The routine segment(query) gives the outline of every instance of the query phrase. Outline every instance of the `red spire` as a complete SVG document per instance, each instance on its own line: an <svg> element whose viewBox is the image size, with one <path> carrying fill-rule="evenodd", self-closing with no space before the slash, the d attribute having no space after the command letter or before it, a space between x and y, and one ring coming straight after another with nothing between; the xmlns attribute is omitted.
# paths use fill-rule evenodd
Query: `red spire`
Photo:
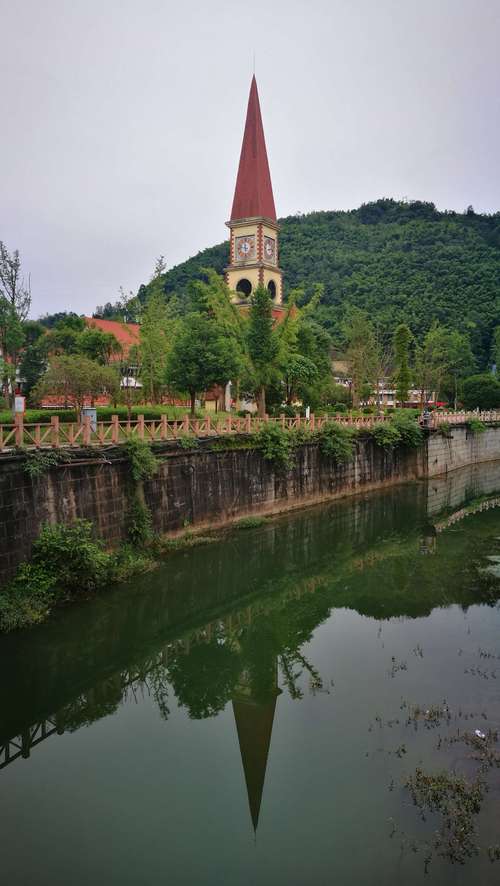
<svg viewBox="0 0 500 886"><path fill-rule="evenodd" d="M262 121L256 79L253 75L248 104L246 121L241 152L237 179L231 215L231 221L239 219L255 217L263 217L276 221L276 214Z"/></svg>

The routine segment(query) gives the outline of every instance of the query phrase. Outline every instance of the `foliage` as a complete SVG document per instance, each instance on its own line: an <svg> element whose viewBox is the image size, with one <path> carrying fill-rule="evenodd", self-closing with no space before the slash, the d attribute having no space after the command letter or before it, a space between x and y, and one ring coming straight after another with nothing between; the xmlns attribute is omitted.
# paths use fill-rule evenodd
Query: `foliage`
<svg viewBox="0 0 500 886"><path fill-rule="evenodd" d="M48 368L33 390L33 398L38 401L48 394L58 394L69 403L74 402L80 411L84 404L87 398L91 399L102 393L116 394L119 386L119 378L114 368L101 366L97 363L85 357L76 356L61 356L52 358Z"/></svg>
<svg viewBox="0 0 500 886"><path fill-rule="evenodd" d="M53 580L54 585L71 594L94 590L104 585L108 578L111 558L104 550L101 542L94 540L92 523L84 520L77 520L67 525L57 524L53 525L45 524L33 546L32 553L32 564L46 570Z"/></svg>
<svg viewBox="0 0 500 886"><path fill-rule="evenodd" d="M33 449L35 450L24 449L25 461L23 465L23 470L33 479L37 479L47 473L51 468L55 467L62 462L66 461L66 453L54 450Z"/></svg>
<svg viewBox="0 0 500 886"><path fill-rule="evenodd" d="M370 394L378 378L377 370L379 358L373 325L367 314L358 308L352 308L347 315L343 327L343 332L347 346L346 355L352 380L352 394L353 406L357 407L361 399L366 399Z"/></svg>
<svg viewBox="0 0 500 886"><path fill-rule="evenodd" d="M262 426L253 438L253 443L256 449L260 451L263 457L267 460L273 462L277 467L288 468L291 464L293 456L293 440L289 432L278 425L269 423Z"/></svg>
<svg viewBox="0 0 500 886"><path fill-rule="evenodd" d="M324 293L314 318L337 340L342 341L342 326L347 305L355 305L365 312L383 329L394 329L399 323L409 323L417 342L422 342L434 319L469 338L479 368L485 367L490 357L492 334L498 322L498 298L500 271L500 216L437 211L432 202L381 199L351 211L326 211L288 217L280 220L280 263L286 270L286 285L290 291L302 285L307 298L318 279L324 284ZM162 279L163 290L168 300L175 292L181 301L185 298L190 281L200 278L202 268L211 267L221 274L228 260L227 242L210 248L167 272ZM145 297L147 288L143 287L139 296Z"/></svg>
<svg viewBox="0 0 500 886"><path fill-rule="evenodd" d="M423 443L423 432L416 420L415 416L409 415L404 412L400 412L392 416L390 422L394 428L396 428L400 436L400 440L401 444L411 448L417 448Z"/></svg>
<svg viewBox="0 0 500 886"><path fill-rule="evenodd" d="M253 383L253 388L256 394L259 416L264 417L266 410L266 388L274 379L276 375L276 361L279 350L279 343L273 332L272 303L269 293L264 287L258 287L252 295L247 332L247 346L252 368L251 372Z"/></svg>
<svg viewBox="0 0 500 886"><path fill-rule="evenodd" d="M154 403L159 401L165 381L165 373L169 352L176 333L176 320L171 317L162 297L157 291L153 291L142 314L140 330L140 344L139 348L141 369L141 380L148 398Z"/></svg>
<svg viewBox="0 0 500 886"><path fill-rule="evenodd" d="M176 439L179 446L184 450L191 450L199 448L199 442L197 438L191 435L185 433L183 434L179 434Z"/></svg>
<svg viewBox="0 0 500 886"><path fill-rule="evenodd" d="M178 392L189 391L191 403L191 414L194 415L196 393L207 390L214 385L225 385L230 379L239 376L240 356L234 339L223 332L207 313L189 313L181 322L176 337L169 354L166 366L165 379L170 388Z"/></svg>
<svg viewBox="0 0 500 886"><path fill-rule="evenodd" d="M138 495L134 495L130 503L127 514L127 534L130 541L133 545L142 545L152 540L153 536L152 515L147 505L141 499Z"/></svg>
<svg viewBox="0 0 500 886"><path fill-rule="evenodd" d="M242 518L238 520L233 524L233 528L237 530L244 530L258 528L266 523L266 518L261 516L247 516L249 517Z"/></svg>
<svg viewBox="0 0 500 886"><path fill-rule="evenodd" d="M18 569L15 577L0 593L0 632L7 632L39 623L44 620L55 597L55 591L53 578L43 565L24 563Z"/></svg>
<svg viewBox="0 0 500 886"><path fill-rule="evenodd" d="M403 403L408 400L408 394L411 382L410 362L409 348L412 336L409 327L405 324L399 324L395 331L393 340L394 360L394 379L396 386L396 398L399 402Z"/></svg>
<svg viewBox="0 0 500 886"><path fill-rule="evenodd" d="M475 375L465 379L462 389L462 399L464 406L468 409L473 409L478 408L482 410L486 410L495 409L500 407L500 383L492 374L484 374L482 375Z"/></svg>
<svg viewBox="0 0 500 886"><path fill-rule="evenodd" d="M353 457L354 449L355 431L347 426L334 422L326 422L316 435L319 443L319 447L322 454L333 459L336 463L341 464L347 462Z"/></svg>
<svg viewBox="0 0 500 886"><path fill-rule="evenodd" d="M467 423L468 429L474 434L480 434L486 432L486 426L481 420L472 418Z"/></svg>
<svg viewBox="0 0 500 886"><path fill-rule="evenodd" d="M4 243L0 240L0 297L8 302L13 312L20 322L25 321L28 316L31 303L31 292L30 277L26 280L22 275L20 255L18 249L10 254Z"/></svg>
<svg viewBox="0 0 500 886"><path fill-rule="evenodd" d="M394 449L401 443L401 436L398 428L389 422L377 423L369 430L370 435L377 445L386 449Z"/></svg>
<svg viewBox="0 0 500 886"><path fill-rule="evenodd" d="M158 470L158 461L151 448L147 442L136 437L129 437L123 445L124 453L130 464L130 470L132 478L135 482L151 479Z"/></svg>

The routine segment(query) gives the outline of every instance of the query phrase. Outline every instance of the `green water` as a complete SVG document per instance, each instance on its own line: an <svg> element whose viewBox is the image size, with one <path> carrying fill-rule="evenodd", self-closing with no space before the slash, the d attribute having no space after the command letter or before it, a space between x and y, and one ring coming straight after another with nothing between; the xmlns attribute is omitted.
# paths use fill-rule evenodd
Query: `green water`
<svg viewBox="0 0 500 886"><path fill-rule="evenodd" d="M2 885L131 884L287 884L498 884L500 861L491 865L484 848L500 842L500 769L493 770L477 824L479 852L461 867L435 855L425 876L423 851L412 852L411 841L426 841L438 819L421 822L403 783L415 767L471 769L467 750L459 743L438 747L439 739L465 729L500 727L500 507L460 515L462 505L500 495L500 465L490 464L426 484L411 485L294 514L212 544L172 555L160 571L60 613L43 627L0 639L0 852ZM410 704L441 705L445 699L452 718L433 729L406 724Z"/></svg>

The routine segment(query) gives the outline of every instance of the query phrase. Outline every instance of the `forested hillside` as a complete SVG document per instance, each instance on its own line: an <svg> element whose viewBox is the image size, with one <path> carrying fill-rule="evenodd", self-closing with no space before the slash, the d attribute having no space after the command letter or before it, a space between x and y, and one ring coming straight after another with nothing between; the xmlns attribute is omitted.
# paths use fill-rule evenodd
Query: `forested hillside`
<svg viewBox="0 0 500 886"><path fill-rule="evenodd" d="M346 307L351 304L366 309L377 324L391 332L399 322L407 322L418 339L428 330L434 319L469 334L479 367L488 361L492 330L500 321L500 213L490 216L475 214L471 208L464 214L437 211L434 204L418 202L404 203L383 199L348 212L328 211L280 219L281 266L285 275L285 291L303 285L308 293L316 282L324 283L324 295L316 317L341 344L340 324ZM190 280L199 276L203 267L214 267L220 274L229 259L227 242L210 248L167 272L164 278L165 294L183 296ZM141 287L142 296L146 295L148 287Z"/></svg>

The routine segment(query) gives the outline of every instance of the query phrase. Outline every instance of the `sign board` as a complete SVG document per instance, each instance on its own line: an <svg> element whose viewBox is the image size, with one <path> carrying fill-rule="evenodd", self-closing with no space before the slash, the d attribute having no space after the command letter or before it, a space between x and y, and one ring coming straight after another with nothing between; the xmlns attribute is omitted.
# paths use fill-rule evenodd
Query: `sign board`
<svg viewBox="0 0 500 886"><path fill-rule="evenodd" d="M97 429L97 409L93 407L84 407L81 412L82 424L84 416L90 416L90 425L94 433Z"/></svg>
<svg viewBox="0 0 500 886"><path fill-rule="evenodd" d="M17 416L17 414L24 414L25 410L25 397L21 395L16 395L14 399L14 412Z"/></svg>

